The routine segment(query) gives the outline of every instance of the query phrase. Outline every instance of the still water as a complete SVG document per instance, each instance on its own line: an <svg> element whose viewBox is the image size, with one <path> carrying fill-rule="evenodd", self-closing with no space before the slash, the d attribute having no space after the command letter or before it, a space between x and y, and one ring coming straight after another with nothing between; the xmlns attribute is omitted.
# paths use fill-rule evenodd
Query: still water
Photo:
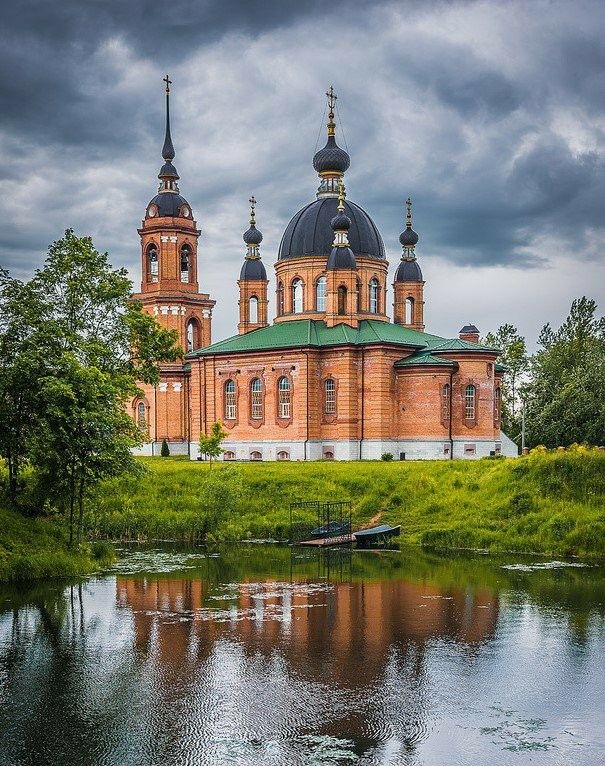
<svg viewBox="0 0 605 766"><path fill-rule="evenodd" d="M126 549L113 571L79 584L54 583L27 589L0 589L0 766L128 766L362 764L444 766L605 765L605 569L526 558L379 551L310 551L270 545L248 544L210 550Z"/></svg>

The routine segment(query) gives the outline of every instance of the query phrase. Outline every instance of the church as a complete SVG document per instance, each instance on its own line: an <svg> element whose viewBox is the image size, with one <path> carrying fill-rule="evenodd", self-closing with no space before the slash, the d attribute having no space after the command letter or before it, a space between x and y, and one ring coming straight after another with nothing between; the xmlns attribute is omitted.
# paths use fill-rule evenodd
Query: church
<svg viewBox="0 0 605 766"><path fill-rule="evenodd" d="M185 354L181 361L163 364L158 386L140 385L143 394L131 402L131 414L146 435L141 454L158 454L165 438L172 454L187 454L194 460L199 458L198 439L220 420L226 432L223 460L364 460L390 454L395 459L471 459L500 454L517 456L517 447L501 430L501 382L504 369L497 361L499 351L481 344L477 327L468 323L453 339L440 337L425 331L424 279L415 251L419 238L412 225L411 200L407 200L407 218L400 238L401 258L394 274L392 322L387 307L388 263L382 238L369 213L348 198L344 177L351 161L348 153L337 144L334 114L336 94L328 90L327 140L312 160L320 183L313 199L294 215L284 231L275 263L275 315L270 322L267 270L261 252L262 234L256 223L256 202L252 196L249 227L244 234L243 262L239 268L239 322L234 336L212 343L211 329L214 300L199 289L198 244L200 234L191 205L180 193L170 126L170 80L166 77L166 128L158 193L148 203L140 230L142 269L141 291L135 296L163 327L176 330Z"/></svg>

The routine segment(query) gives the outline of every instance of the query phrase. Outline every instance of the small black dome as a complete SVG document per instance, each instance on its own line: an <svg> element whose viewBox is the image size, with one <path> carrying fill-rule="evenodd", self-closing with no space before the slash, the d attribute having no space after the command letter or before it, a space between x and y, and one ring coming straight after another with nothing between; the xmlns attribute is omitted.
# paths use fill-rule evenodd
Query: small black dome
<svg viewBox="0 0 605 766"><path fill-rule="evenodd" d="M164 192L156 195L150 202L148 207L153 204L158 208L158 217L179 217L181 208L186 204L189 208L187 201L179 194L172 192ZM193 217L191 212L189 218Z"/></svg>
<svg viewBox="0 0 605 766"><path fill-rule="evenodd" d="M331 220L331 226L334 231L348 231L351 225L351 221L348 217L344 212L338 211L337 215Z"/></svg>
<svg viewBox="0 0 605 766"><path fill-rule="evenodd" d="M347 152L338 146L334 136L329 136L326 145L315 154L313 160L313 166L318 173L331 171L343 173L350 167L350 158Z"/></svg>
<svg viewBox="0 0 605 766"><path fill-rule="evenodd" d="M470 325L466 325L460 330L460 334L472 334L479 333L479 332L478 328L474 325L472 324L468 324Z"/></svg>
<svg viewBox="0 0 605 766"><path fill-rule="evenodd" d="M323 197L308 204L293 217L287 226L281 241L278 257L279 260L307 255L327 257L332 250L334 235L331 223L337 212L338 199L334 197ZM369 215L359 206L347 200L345 204L345 212L351 223L348 237L351 248L357 257L371 257L379 259L385 259L385 250L381 235Z"/></svg>
<svg viewBox="0 0 605 766"><path fill-rule="evenodd" d="M404 246L415 246L417 243L419 238L417 233L410 227L406 228L404 232L402 232L399 239L401 244Z"/></svg>
<svg viewBox="0 0 605 766"><path fill-rule="evenodd" d="M158 174L158 178L170 177L171 178L180 179L177 171L173 164L169 161L163 165Z"/></svg>
<svg viewBox="0 0 605 766"><path fill-rule="evenodd" d="M423 278L421 270L416 260L402 260L398 267L395 278L395 282L422 282Z"/></svg>
<svg viewBox="0 0 605 766"><path fill-rule="evenodd" d="M327 270L344 269L356 269L356 262L354 254L349 247L333 247L326 266Z"/></svg>
<svg viewBox="0 0 605 766"><path fill-rule="evenodd" d="M256 229L255 225L251 224L250 228L243 234L243 239L246 244L253 245L258 245L262 242L263 236L260 230Z"/></svg>
<svg viewBox="0 0 605 766"><path fill-rule="evenodd" d="M264 264L260 258L246 258L242 266L240 274L240 280L244 281L267 280L267 276Z"/></svg>

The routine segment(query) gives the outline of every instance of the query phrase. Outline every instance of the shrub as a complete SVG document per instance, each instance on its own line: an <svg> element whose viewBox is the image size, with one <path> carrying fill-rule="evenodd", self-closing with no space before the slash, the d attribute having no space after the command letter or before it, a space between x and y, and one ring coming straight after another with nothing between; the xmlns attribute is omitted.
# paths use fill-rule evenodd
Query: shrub
<svg viewBox="0 0 605 766"><path fill-rule="evenodd" d="M393 454L391 453L386 452L381 455L381 460L384 461L391 461L395 458L393 458Z"/></svg>
<svg viewBox="0 0 605 766"><path fill-rule="evenodd" d="M166 439L165 438L162 442L161 449L161 453L160 453L162 457L166 457L170 456L170 450Z"/></svg>

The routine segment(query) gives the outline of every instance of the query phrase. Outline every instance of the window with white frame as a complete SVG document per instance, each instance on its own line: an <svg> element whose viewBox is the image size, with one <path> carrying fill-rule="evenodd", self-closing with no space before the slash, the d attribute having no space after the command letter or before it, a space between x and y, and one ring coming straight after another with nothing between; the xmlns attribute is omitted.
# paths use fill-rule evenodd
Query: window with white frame
<svg viewBox="0 0 605 766"><path fill-rule="evenodd" d="M410 325L414 323L414 300L412 297L408 297L405 302L405 324Z"/></svg>
<svg viewBox="0 0 605 766"><path fill-rule="evenodd" d="M260 378L255 378L251 383L251 417L254 419L262 419L263 415L263 405L262 386L262 382Z"/></svg>
<svg viewBox="0 0 605 766"><path fill-rule="evenodd" d="M324 414L336 414L336 387L335 382L332 378L325 379L324 390Z"/></svg>
<svg viewBox="0 0 605 766"><path fill-rule="evenodd" d="M291 414L291 387L289 379L285 377L281 377L278 382L278 402L279 406L278 411L280 418L290 418Z"/></svg>
<svg viewBox="0 0 605 766"><path fill-rule="evenodd" d="M258 299L256 296L252 296L249 300L249 322L254 324L258 322Z"/></svg>
<svg viewBox="0 0 605 766"><path fill-rule="evenodd" d="M234 420L236 417L236 388L235 383L232 379L225 382L225 419L230 420Z"/></svg>
<svg viewBox="0 0 605 766"><path fill-rule="evenodd" d="M262 461L262 453L259 451L252 451L250 454L250 460L255 461Z"/></svg>
<svg viewBox="0 0 605 766"><path fill-rule="evenodd" d="M145 428L147 424L146 412L146 408L145 403L142 401L137 404L137 419L139 428Z"/></svg>
<svg viewBox="0 0 605 766"><path fill-rule="evenodd" d="M476 453L476 445L474 444L465 444L464 447L464 454L468 456L475 455Z"/></svg>
<svg viewBox="0 0 605 766"><path fill-rule="evenodd" d="M321 276L317 281L316 286L316 310L319 312L326 312L327 296L327 280L325 276Z"/></svg>
<svg viewBox="0 0 605 766"><path fill-rule="evenodd" d="M159 260L158 251L156 245L152 243L147 247L147 269L152 282L158 282L159 266Z"/></svg>
<svg viewBox="0 0 605 766"><path fill-rule="evenodd" d="M224 460L235 460L236 456L235 452L227 450L226 452L225 450L224 457L223 455Z"/></svg>
<svg viewBox="0 0 605 766"><path fill-rule="evenodd" d="M465 387L465 420L475 420L476 414L476 389L474 385L470 384Z"/></svg>
<svg viewBox="0 0 605 766"><path fill-rule="evenodd" d="M379 281L375 278L371 278L369 285L369 311L374 314L379 313Z"/></svg>
<svg viewBox="0 0 605 766"><path fill-rule="evenodd" d="M292 313L303 313L303 283L301 279L297 278L292 283L291 289L292 293Z"/></svg>
<svg viewBox="0 0 605 766"><path fill-rule="evenodd" d="M282 315L285 313L284 296L284 284L280 281L278 285L277 294L278 311L278 315Z"/></svg>
<svg viewBox="0 0 605 766"><path fill-rule="evenodd" d="M181 249L180 254L180 278L181 282L189 282L189 275L191 259L191 249L188 244L184 244Z"/></svg>
<svg viewBox="0 0 605 766"><path fill-rule="evenodd" d="M186 334L187 336L187 352L189 353L195 350L196 340L196 324L194 320L188 321Z"/></svg>
<svg viewBox="0 0 605 766"><path fill-rule="evenodd" d="M283 450L277 452L277 459L280 460L289 460L290 456L288 452Z"/></svg>

